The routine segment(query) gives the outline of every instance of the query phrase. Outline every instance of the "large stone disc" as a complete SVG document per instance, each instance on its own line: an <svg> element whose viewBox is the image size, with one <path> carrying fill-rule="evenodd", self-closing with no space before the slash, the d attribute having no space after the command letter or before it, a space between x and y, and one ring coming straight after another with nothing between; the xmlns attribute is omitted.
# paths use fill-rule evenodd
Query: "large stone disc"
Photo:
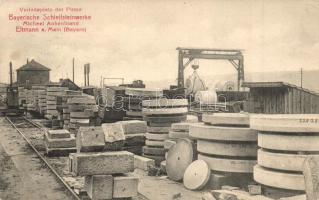
<svg viewBox="0 0 319 200"><path fill-rule="evenodd" d="M180 107L176 108L153 108L155 109L151 108L144 108L142 109L143 115L165 115L182 114L186 114L188 111L187 107Z"/></svg>
<svg viewBox="0 0 319 200"><path fill-rule="evenodd" d="M169 149L166 162L166 166L167 174L169 178L175 181L181 181L183 178L184 173L187 167L193 162L194 158L194 151L193 142L187 139L179 139L176 144Z"/></svg>
<svg viewBox="0 0 319 200"><path fill-rule="evenodd" d="M169 137L169 135L168 134L164 134L150 133L146 133L145 135L146 139L151 140L158 140L162 141L168 139Z"/></svg>
<svg viewBox="0 0 319 200"><path fill-rule="evenodd" d="M197 150L202 153L212 155L230 156L251 157L257 157L257 143L227 143L217 142L205 140L197 140Z"/></svg>
<svg viewBox="0 0 319 200"><path fill-rule="evenodd" d="M284 132L288 133L291 132L300 132L304 133L315 132L319 132L319 115L317 114L273 114L269 115L263 114L254 114L256 115L251 115L250 120L250 125L253 129L261 131Z"/></svg>
<svg viewBox="0 0 319 200"><path fill-rule="evenodd" d="M189 130L189 134L191 137L206 140L210 140L231 141L257 141L257 131L253 130L249 128L237 127L228 127L210 126L203 124L195 124L190 126Z"/></svg>
<svg viewBox="0 0 319 200"><path fill-rule="evenodd" d="M303 170L303 164L308 155L303 154L285 153L281 153L275 152L277 153L270 152L263 149L259 149L258 152L258 165L268 168L280 170L293 171L297 171L302 172Z"/></svg>
<svg viewBox="0 0 319 200"><path fill-rule="evenodd" d="M252 173L253 171L253 166L258 162L255 160L249 160L230 158L221 158L199 154L198 156L198 160L199 159L206 161L209 166L210 166L211 170L223 172L243 173Z"/></svg>
<svg viewBox="0 0 319 200"><path fill-rule="evenodd" d="M262 147L262 148L275 150L292 151L319 151L319 135L299 135L277 134L270 134L265 132L263 133L258 133L258 146Z"/></svg>
<svg viewBox="0 0 319 200"><path fill-rule="evenodd" d="M279 171L275 171L264 168L258 165L257 164L254 168L254 179L255 181L264 185L270 186L272 187L290 190L305 190L305 183L304 178L302 174L287 173Z"/></svg>
<svg viewBox="0 0 319 200"><path fill-rule="evenodd" d="M249 126L250 122L249 121L249 117L248 113L215 113L213 114L203 114L202 117L202 121L213 125L234 125Z"/></svg>
<svg viewBox="0 0 319 200"><path fill-rule="evenodd" d="M143 107L152 108L160 108L160 107L164 108L168 108L186 106L187 108L188 104L188 103L187 99L172 99L160 98L158 99L148 100L144 100L142 101L142 105Z"/></svg>
<svg viewBox="0 0 319 200"><path fill-rule="evenodd" d="M211 171L208 165L205 161L201 160L197 160L195 161L189 165L185 171L183 178L184 185L187 189L194 190L198 190L204 187L207 183L210 177L210 173Z"/></svg>

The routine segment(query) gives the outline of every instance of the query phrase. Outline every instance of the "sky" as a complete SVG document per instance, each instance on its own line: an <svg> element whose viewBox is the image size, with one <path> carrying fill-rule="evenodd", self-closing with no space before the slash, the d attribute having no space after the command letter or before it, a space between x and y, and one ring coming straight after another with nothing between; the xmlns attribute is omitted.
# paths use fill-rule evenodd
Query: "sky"
<svg viewBox="0 0 319 200"><path fill-rule="evenodd" d="M25 64L27 59L34 59L47 67L51 68L51 80L56 82L60 78L72 77L72 58L75 58L75 82L79 85L84 85L83 66L86 62L91 64L90 84L99 85L101 77L123 77L127 83L137 78L147 81L155 81L165 79L175 81L177 77L177 47L220 48L243 49L245 72L254 72L298 70L302 67L305 70L319 69L319 36L318 32L319 2L311 0L298 1L294 0L244 0L240 1L222 0L132 0L128 1L118 0L53 0L49 1L31 0L0 0L0 82L8 82L8 64L11 60L15 70ZM19 15L18 8L38 7L69 7L83 8L82 14L92 15L92 21L84 23L87 29L87 33L15 33L16 24L9 21L7 16L11 13ZM198 74L206 76L215 74L236 73L229 61L199 60ZM191 73L190 67L186 72L186 76Z"/></svg>

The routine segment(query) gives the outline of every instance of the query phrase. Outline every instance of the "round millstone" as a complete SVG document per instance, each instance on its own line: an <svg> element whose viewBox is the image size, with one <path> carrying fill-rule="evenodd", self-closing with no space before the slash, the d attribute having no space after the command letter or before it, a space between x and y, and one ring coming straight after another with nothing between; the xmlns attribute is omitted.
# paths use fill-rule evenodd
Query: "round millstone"
<svg viewBox="0 0 319 200"><path fill-rule="evenodd" d="M143 116L143 120L146 121L154 123L177 123L183 121L187 119L187 116L183 114L182 115L166 116Z"/></svg>
<svg viewBox="0 0 319 200"><path fill-rule="evenodd" d="M176 131L169 131L169 138L175 139L184 138L190 138L189 135L189 133L188 132Z"/></svg>
<svg viewBox="0 0 319 200"><path fill-rule="evenodd" d="M177 108L153 108L155 109L151 108L150 109L148 108L144 108L142 109L143 115L162 115L179 114L186 114L188 111L187 107L181 107Z"/></svg>
<svg viewBox="0 0 319 200"><path fill-rule="evenodd" d="M248 113L216 113L212 114L203 114L202 117L202 121L209 124L216 125L236 125L249 126L250 122L249 121L249 117Z"/></svg>
<svg viewBox="0 0 319 200"><path fill-rule="evenodd" d="M145 136L147 139L152 140L157 140L161 141L165 140L169 138L169 135L167 134L162 134L150 133L146 133Z"/></svg>
<svg viewBox="0 0 319 200"><path fill-rule="evenodd" d="M147 128L147 132L152 133L168 133L170 129L170 127L152 127L148 126Z"/></svg>
<svg viewBox="0 0 319 200"><path fill-rule="evenodd" d="M276 171L270 170L262 167L258 165L257 164L254 168L254 180L259 183L264 185L273 187L278 188L290 190L305 190L305 185L304 176L301 174L295 174Z"/></svg>
<svg viewBox="0 0 319 200"><path fill-rule="evenodd" d="M285 132L287 133L292 132L303 132L301 133L319 132L319 115L317 114L273 114L269 115L263 114L256 115L251 115L250 121L250 125L253 129L261 131Z"/></svg>
<svg viewBox="0 0 319 200"><path fill-rule="evenodd" d="M202 124L195 124L190 126L189 130L189 134L191 137L206 140L210 140L231 141L257 141L257 131L253 130L249 128L237 127L228 127L210 126Z"/></svg>
<svg viewBox="0 0 319 200"><path fill-rule="evenodd" d="M189 128L190 125L194 123L180 122L182 123L174 123L171 125L171 129L177 131L181 131L188 132Z"/></svg>
<svg viewBox="0 0 319 200"><path fill-rule="evenodd" d="M184 185L187 189L194 190L198 190L203 188L207 183L210 177L211 171L208 165L205 161L201 160L197 160L195 161L189 165L185 171L183 178Z"/></svg>
<svg viewBox="0 0 319 200"><path fill-rule="evenodd" d="M165 156L165 149L163 148L153 147L143 146L143 153L148 155L152 155Z"/></svg>
<svg viewBox="0 0 319 200"><path fill-rule="evenodd" d="M147 100L143 100L142 102L142 106L145 107L163 107L161 108L170 107L178 107L182 106L187 107L188 105L188 103L187 99L174 99L158 98L160 99Z"/></svg>
<svg viewBox="0 0 319 200"><path fill-rule="evenodd" d="M259 146L266 149L276 150L291 151L319 151L319 135L294 135L280 134L258 133L258 146Z"/></svg>
<svg viewBox="0 0 319 200"><path fill-rule="evenodd" d="M168 177L172 180L177 181L181 181L183 178L184 173L187 167L193 162L194 158L194 151L193 142L187 139L179 139L176 144L171 147L168 152L166 162L166 169Z"/></svg>
<svg viewBox="0 0 319 200"><path fill-rule="evenodd" d="M203 140L197 140L197 151L205 154L215 155L230 156L253 157L257 157L257 147L258 149L257 143L226 143L218 142Z"/></svg>
<svg viewBox="0 0 319 200"><path fill-rule="evenodd" d="M270 152L263 149L259 149L258 152L258 165L269 168L273 169L291 171L297 171L302 172L303 170L303 166L304 162L308 155L296 154L281 153L275 152L277 153Z"/></svg>
<svg viewBox="0 0 319 200"><path fill-rule="evenodd" d="M203 160L207 162L207 163L210 167L211 170L224 172L243 173L252 173L253 171L253 166L257 163L256 160L246 160L242 159L226 158L219 158L211 156L208 156L200 154L199 153L198 158L199 160Z"/></svg>
<svg viewBox="0 0 319 200"><path fill-rule="evenodd" d="M145 140L145 144L148 146L161 147L165 146L164 145L164 141L149 140Z"/></svg>

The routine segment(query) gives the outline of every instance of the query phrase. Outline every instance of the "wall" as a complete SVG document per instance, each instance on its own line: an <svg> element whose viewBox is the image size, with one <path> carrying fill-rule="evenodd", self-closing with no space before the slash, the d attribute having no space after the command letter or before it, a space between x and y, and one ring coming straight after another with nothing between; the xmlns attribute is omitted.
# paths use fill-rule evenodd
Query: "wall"
<svg viewBox="0 0 319 200"><path fill-rule="evenodd" d="M250 91L248 101L244 106L244 110L251 113L257 113L280 114L289 114L312 113L319 113L319 96L306 92L297 88L287 87L278 87L274 88L251 88Z"/></svg>
<svg viewBox="0 0 319 200"><path fill-rule="evenodd" d="M17 71L17 81L19 86L23 86L26 84L26 80L29 80L29 84L32 85L36 84L40 84L40 85L49 83L50 79L49 75L49 71Z"/></svg>

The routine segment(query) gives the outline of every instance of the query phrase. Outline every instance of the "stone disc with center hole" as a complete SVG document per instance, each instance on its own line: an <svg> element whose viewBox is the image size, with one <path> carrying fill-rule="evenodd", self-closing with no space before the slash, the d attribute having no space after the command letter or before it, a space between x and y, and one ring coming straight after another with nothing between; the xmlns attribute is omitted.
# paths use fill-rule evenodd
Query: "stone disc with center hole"
<svg viewBox="0 0 319 200"><path fill-rule="evenodd" d="M189 165L185 171L183 178L184 185L187 189L194 190L198 190L204 187L207 183L210 177L210 169L208 165L205 161L201 160L197 160L195 161Z"/></svg>
<svg viewBox="0 0 319 200"><path fill-rule="evenodd" d="M166 168L168 177L172 180L177 181L181 181L183 178L184 173L187 167L193 162L194 158L194 151L193 142L192 142L188 139L179 139L176 144L171 147L168 152L166 163Z"/></svg>

